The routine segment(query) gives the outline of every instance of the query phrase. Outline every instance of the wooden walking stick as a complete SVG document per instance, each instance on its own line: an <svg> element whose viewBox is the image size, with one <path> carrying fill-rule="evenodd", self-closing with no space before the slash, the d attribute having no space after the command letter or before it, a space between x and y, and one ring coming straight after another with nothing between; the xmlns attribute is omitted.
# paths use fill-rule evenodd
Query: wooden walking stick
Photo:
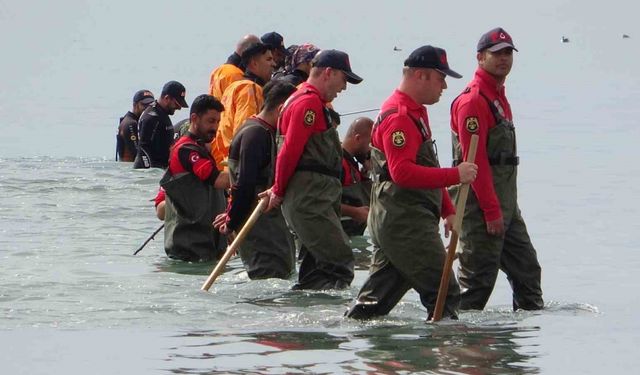
<svg viewBox="0 0 640 375"><path fill-rule="evenodd" d="M223 271L226 264L252 228L266 207L268 200L266 199L261 199L256 207L234 240L227 248L223 256L219 261L210 275L200 289L204 291L208 291L212 284Z"/></svg>
<svg viewBox="0 0 640 375"><path fill-rule="evenodd" d="M434 322L441 320L445 301L447 296L450 273L455 256L459 235L461 228L470 184L462 184L456 202L456 215L453 226L453 232L449 244L447 254L445 260L435 307L433 317ZM476 151L477 149L478 135L474 134L471 138L467 162L474 163Z"/></svg>

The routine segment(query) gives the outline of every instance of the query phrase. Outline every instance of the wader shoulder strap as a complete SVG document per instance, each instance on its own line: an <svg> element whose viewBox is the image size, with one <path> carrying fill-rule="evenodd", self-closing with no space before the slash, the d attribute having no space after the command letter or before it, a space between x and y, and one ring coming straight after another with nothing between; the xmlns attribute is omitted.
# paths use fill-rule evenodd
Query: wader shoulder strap
<svg viewBox="0 0 640 375"><path fill-rule="evenodd" d="M404 106L395 107L388 110L380 114L376 120L374 124L374 128L378 126L390 115L395 113L399 113L399 115L404 115L409 117L414 123L422 136L424 142L430 139L427 130L420 120L415 118L409 114Z"/></svg>

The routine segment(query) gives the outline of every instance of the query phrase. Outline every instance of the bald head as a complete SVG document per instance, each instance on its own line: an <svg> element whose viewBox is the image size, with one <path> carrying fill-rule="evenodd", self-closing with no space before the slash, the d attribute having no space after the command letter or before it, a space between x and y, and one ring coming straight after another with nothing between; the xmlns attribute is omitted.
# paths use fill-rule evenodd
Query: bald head
<svg viewBox="0 0 640 375"><path fill-rule="evenodd" d="M261 42L258 36L251 34L247 34L249 35L246 35L237 43L235 51L237 54L241 56L244 51L250 46L253 44Z"/></svg>
<svg viewBox="0 0 640 375"><path fill-rule="evenodd" d="M371 132L374 121L366 117L360 117L352 122L342 143L343 148L349 153L361 161L365 160L370 150Z"/></svg>
<svg viewBox="0 0 640 375"><path fill-rule="evenodd" d="M360 117L353 121L348 130L346 136L349 137L353 137L357 134L362 135L366 135L371 133L373 124L373 120L367 117Z"/></svg>

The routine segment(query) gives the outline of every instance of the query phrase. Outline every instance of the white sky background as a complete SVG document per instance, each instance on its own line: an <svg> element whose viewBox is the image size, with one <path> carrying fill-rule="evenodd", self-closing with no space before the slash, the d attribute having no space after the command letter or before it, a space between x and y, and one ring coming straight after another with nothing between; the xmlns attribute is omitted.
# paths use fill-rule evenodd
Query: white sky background
<svg viewBox="0 0 640 375"><path fill-rule="evenodd" d="M0 92L0 123L4 129L4 137L0 138L0 157L44 155L58 157L70 156L113 157L117 119L130 108L131 96L138 88L147 88L158 94L165 81L175 79L185 84L189 103L198 94L206 92L211 69L225 61L240 36L250 32L260 35L273 29L285 36L285 45L312 42L322 48L342 49L350 54L353 69L365 79L361 85L351 87L336 100L337 111L345 112L378 107L399 81L402 62L413 49L425 44L432 44L447 49L451 67L465 76L459 80L448 78L449 87L438 104L429 109L436 136L442 128L443 143L448 145L448 109L451 101L464 87L475 69L475 46L480 34L496 26L502 26L511 34L519 50L508 84L508 92L518 122L541 113L557 111L571 119L582 115L593 121L601 112L585 115L603 102L620 107L619 113L631 120L638 95L638 47L640 32L637 22L638 4L627 1L540 1L536 2L504 1L484 2L468 1L450 2L402 1L379 3L364 1L325 1L321 2L265 1L224 2L214 1L68 1L62 2L1 0L0 5L0 31L1 39L0 80L5 85ZM175 122L188 116L185 110L172 117ZM570 38L570 44L559 43L562 35ZM403 48L402 52L393 52L394 45ZM630 34L631 39L622 39L622 33Z"/></svg>

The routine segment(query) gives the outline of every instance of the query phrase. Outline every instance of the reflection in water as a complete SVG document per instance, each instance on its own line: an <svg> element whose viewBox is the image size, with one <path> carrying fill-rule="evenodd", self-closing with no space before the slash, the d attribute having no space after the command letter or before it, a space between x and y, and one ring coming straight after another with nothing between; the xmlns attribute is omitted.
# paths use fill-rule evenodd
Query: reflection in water
<svg viewBox="0 0 640 375"><path fill-rule="evenodd" d="M473 326L456 322L436 325L382 326L368 327L355 331L263 331L229 334L214 332L194 332L173 337L182 344L169 349L167 363L172 367L171 372L181 374L250 373L340 373L385 374L427 372L440 372L464 374L491 374L504 373L521 374L538 373L539 369L528 364L538 354L529 339L537 337L538 327L524 327L513 324L500 326Z"/></svg>

